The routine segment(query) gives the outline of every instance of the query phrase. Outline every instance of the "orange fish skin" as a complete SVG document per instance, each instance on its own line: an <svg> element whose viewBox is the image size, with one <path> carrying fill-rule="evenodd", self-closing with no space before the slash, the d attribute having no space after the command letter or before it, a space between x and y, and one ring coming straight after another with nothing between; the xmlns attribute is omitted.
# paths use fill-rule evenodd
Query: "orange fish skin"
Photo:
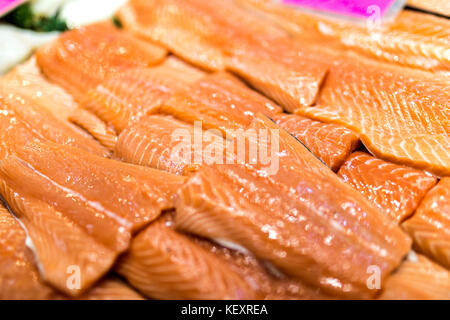
<svg viewBox="0 0 450 320"><path fill-rule="evenodd" d="M70 297L64 295L44 282L36 266L36 262L32 251L27 246L27 235L19 223L5 207L0 206L0 232L2 245L0 251L0 300L55 300L70 299ZM119 280L112 277L108 277L77 299L96 300L140 300L144 298Z"/></svg>
<svg viewBox="0 0 450 320"><path fill-rule="evenodd" d="M41 108L19 90L18 92L12 87L4 86L0 86L0 159L12 152L16 146L21 146L34 139L55 142L80 148L100 156L109 156L109 151L94 139L79 128L68 122L57 118L46 109Z"/></svg>
<svg viewBox="0 0 450 320"><path fill-rule="evenodd" d="M424 172L407 167L394 164L378 159L362 152L354 152L346 161L340 169L338 174L343 180L351 185L381 209L394 220L400 223L412 215L419 205L422 199L433 186L437 183L437 179L433 176Z"/></svg>
<svg viewBox="0 0 450 320"><path fill-rule="evenodd" d="M217 162L226 163L227 159L233 160L235 156L233 151L227 151L224 146L226 142L218 132L202 131L200 128L200 133L202 134L200 147L196 145L194 126L176 119L171 116L161 115L151 115L141 119L138 123L128 128L120 134L115 150L115 157L123 161L167 171L179 175L188 175L198 170L202 165ZM187 157L183 156L182 151L187 151ZM216 156L215 149L218 152Z"/></svg>
<svg viewBox="0 0 450 320"><path fill-rule="evenodd" d="M78 300L145 300L145 298L122 281L115 277L109 276L94 287L86 293L81 296L76 299Z"/></svg>
<svg viewBox="0 0 450 320"><path fill-rule="evenodd" d="M166 50L134 37L130 34L116 28L110 23L96 23L64 33L54 41L40 48L36 53L36 59L44 74L52 81L57 83L74 95L77 100L88 88L93 87L107 75L119 74L126 70L148 67L162 62L167 54Z"/></svg>
<svg viewBox="0 0 450 320"><path fill-rule="evenodd" d="M226 243L243 248L262 260L266 260L286 274L321 288L326 292L343 297L369 297L372 293L366 286L367 275L366 270L369 265L377 265L381 268L383 279L397 266L409 250L411 239L355 190L340 179L287 132L280 130L280 168L272 175L260 165L217 165L212 167L204 166L185 183L178 192L175 205L177 212L175 220L177 229L211 239L222 244ZM278 128L274 123L259 117L255 127ZM348 242L353 244L351 253L346 250Z"/></svg>
<svg viewBox="0 0 450 320"><path fill-rule="evenodd" d="M224 299L237 300L258 298L255 292L241 276L233 271L226 263L204 248L191 240L187 236L177 232L171 226L171 220L166 216L154 222L134 238L131 247L119 262L116 268L117 272L123 276L135 287L148 297L160 299Z"/></svg>
<svg viewBox="0 0 450 320"><path fill-rule="evenodd" d="M178 194L176 224L178 229L212 239L222 244L231 243L244 248L260 259L269 261L286 274L319 287L325 291L343 297L366 298L370 296L369 290L365 287L367 278L366 270L368 265L378 265L383 271L383 278L399 263L405 251L409 249L410 241L399 231L385 231L397 239L391 246L397 245L394 253L390 246L381 250L384 235L370 237L365 230L365 239L355 233L350 236L341 236L339 231L329 229L325 222L315 218L313 212L322 212L318 209L328 203L325 199L310 200L308 205L315 208L308 209L299 204L298 198L293 195L287 195L289 188L277 188L273 186L274 182L265 183L254 173L238 166L224 165L218 171L205 167L195 174L181 189ZM354 247L350 258L346 256L347 242L355 243L355 238L359 238L359 248ZM302 199L300 193L312 189L312 184L306 184L304 177L298 197ZM322 191L325 186L321 180L315 179L316 183L320 183ZM250 188L249 192L238 193L245 187ZM295 175L291 172L286 172L290 179ZM337 264L345 267L341 270L336 270ZM299 217L295 218L295 212L299 212ZM375 245L378 249L368 249ZM390 258L382 256L388 254ZM331 241L330 247L326 244Z"/></svg>
<svg viewBox="0 0 450 320"><path fill-rule="evenodd" d="M242 129L248 126L257 114L260 113L270 116L283 112L281 108L271 101L252 90L248 88L236 78L229 74L225 73L215 73L206 76L191 85L184 91L177 93L162 106L161 112L170 114L180 119L188 122L201 121L204 129L216 129L221 130L225 135L228 129Z"/></svg>
<svg viewBox="0 0 450 320"><path fill-rule="evenodd" d="M2 76L0 79L2 86L6 86L18 94L27 98L27 100L40 108L48 110L52 114L59 119L66 121L69 117L71 113L79 107L70 94L60 87L48 81L41 72L37 64L35 56L32 56L29 60L11 70L10 72Z"/></svg>
<svg viewBox="0 0 450 320"><path fill-rule="evenodd" d="M35 260L41 275L44 280L68 295L76 296L90 286L112 266L115 258L115 253L93 239L90 235L45 202L37 200L23 193L11 190L5 182L1 180L0 193L11 209L21 222L27 233L32 243ZM81 275L79 284L69 285L69 272L77 272Z"/></svg>
<svg viewBox="0 0 450 320"><path fill-rule="evenodd" d="M266 0L236 0L244 7L251 11L255 11L261 16L295 36L300 43L309 44L315 44L341 53L349 50L364 57L397 65L439 72L448 72L450 68L450 59L448 55L448 47L450 43L450 23L445 19L426 14L404 10L390 23L378 28L371 29L367 26L361 26L304 12L300 10L292 10L285 6L281 6Z"/></svg>
<svg viewBox="0 0 450 320"><path fill-rule="evenodd" d="M393 275L388 279L383 287L383 291L379 298L382 300L450 300L450 271L433 262L424 256L413 254L414 258L405 261Z"/></svg>
<svg viewBox="0 0 450 320"><path fill-rule="evenodd" d="M436 261L445 267L450 269L450 182L450 178L443 178L425 197L411 219L405 221L402 225L405 230L413 237L414 243L414 248Z"/></svg>
<svg viewBox="0 0 450 320"><path fill-rule="evenodd" d="M134 0L121 9L118 15L125 28L166 47L173 53L202 68L214 71L229 70L239 75L254 87L263 92L287 110L292 111L300 106L313 104L329 65L328 61L320 58L316 52L312 52L297 44L282 30L241 8L231 1L173 0L163 2L154 0L150 1Z"/></svg>
<svg viewBox="0 0 450 320"><path fill-rule="evenodd" d="M186 3L186 6L174 7L180 3L172 0L163 2L155 0L149 1L133 1L123 7L118 11L117 15L124 27L142 37L158 43L169 48L171 52L185 60L207 70L217 71L225 69L225 60L220 48L214 45L220 42L220 38L213 34L218 31L213 29L214 25L209 24L207 17L196 2ZM197 19L186 19L190 15L194 16ZM165 29L158 28L160 22ZM184 22L187 26L183 25Z"/></svg>
<svg viewBox="0 0 450 320"><path fill-rule="evenodd" d="M338 170L345 160L359 145L359 138L354 132L344 127L332 124L323 123L296 115L290 114L277 114L271 118L282 128L289 132L298 139L315 155L319 158L329 167L334 171Z"/></svg>
<svg viewBox="0 0 450 320"><path fill-rule="evenodd" d="M110 126L109 126L92 113L82 108L78 108L71 113L68 120L69 120L76 125L90 133L97 140L110 151L113 151L117 140L117 136L115 130Z"/></svg>
<svg viewBox="0 0 450 320"><path fill-rule="evenodd" d="M124 31L115 28L107 22L88 26L65 33L55 41L40 48L36 54L37 61L44 74L52 81L67 90L81 106L91 111L119 132L141 115L154 110L167 96L167 88L170 82L164 80L150 72L150 67L155 66L163 62L167 54L166 50L143 41Z"/></svg>
<svg viewBox="0 0 450 320"><path fill-rule="evenodd" d="M34 55L31 59L15 68L10 72L2 77L0 81L2 86L7 86L8 90L20 95L24 99L38 108L47 110L55 117L64 122L70 122L85 130L111 151L115 143L116 137L115 132L102 121L93 114L86 110L82 109L75 101L72 96L59 86L49 82L41 72L37 64ZM80 130L80 134L84 134L84 131Z"/></svg>
<svg viewBox="0 0 450 320"><path fill-rule="evenodd" d="M44 300L57 298L58 294L50 287L41 280L39 273L34 263L32 252L25 246L27 235L16 220L6 209L0 204L0 300Z"/></svg>
<svg viewBox="0 0 450 320"><path fill-rule="evenodd" d="M148 68L142 68L128 71L118 75L109 76L105 79L95 88L88 91L83 99L85 107L90 110L115 128L119 132L136 122L144 115L158 112L160 108L174 93L187 87L191 83L204 76L204 73L192 67L173 57L170 57L159 65Z"/></svg>
<svg viewBox="0 0 450 320"><path fill-rule="evenodd" d="M336 297L326 294L320 288L314 287L291 277L287 277L273 270L273 266L271 267L266 263L261 262L251 255L242 253L238 251L226 248L202 239L192 238L196 243L205 248L224 261L229 265L232 270L239 274L257 291L259 296L265 300L323 300L336 299Z"/></svg>
<svg viewBox="0 0 450 320"><path fill-rule="evenodd" d="M34 143L16 150L16 154L5 159L0 163L0 178L3 184L0 193L24 225L35 247L36 254L43 277L60 290L70 295L79 295L88 288L111 267L117 255L127 249L132 233L158 217L161 211L172 207L172 196L185 179L157 170L121 163L116 161L95 156L77 149L49 143ZM78 289L66 286L67 276L66 269L71 266L79 266L82 274L82 280Z"/></svg>
<svg viewBox="0 0 450 320"><path fill-rule="evenodd" d="M372 154L384 160L428 171L439 176L450 175L450 130L448 124L450 120L450 108L448 87L450 83L447 77L385 65L381 66L367 60L356 63L348 57L338 60L330 70L316 106L299 108L296 113L316 120L343 125L359 134L362 142Z"/></svg>
<svg viewBox="0 0 450 320"><path fill-rule="evenodd" d="M242 78L257 90L269 97L280 105L288 112L293 112L300 107L313 105L317 99L320 88L330 66L330 57L318 51L311 50L306 46L300 46L290 40L284 41L277 41L271 44L272 46L271 50L266 48L262 49L247 47L243 44L228 60L228 69Z"/></svg>

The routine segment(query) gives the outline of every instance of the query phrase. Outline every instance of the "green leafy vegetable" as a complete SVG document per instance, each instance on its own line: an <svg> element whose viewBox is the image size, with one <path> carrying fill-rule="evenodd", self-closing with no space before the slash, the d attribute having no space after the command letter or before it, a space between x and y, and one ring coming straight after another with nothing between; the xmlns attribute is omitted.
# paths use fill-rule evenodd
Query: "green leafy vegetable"
<svg viewBox="0 0 450 320"><path fill-rule="evenodd" d="M51 17L43 17L35 15L32 10L30 3L25 3L14 10L4 17L4 21L8 22L17 26L21 28L44 32L57 31L63 31L68 30L66 23L58 17L59 13L57 13Z"/></svg>
<svg viewBox="0 0 450 320"><path fill-rule="evenodd" d="M121 29L123 27L121 22L118 18L117 16L113 16L112 20L114 24L116 27Z"/></svg>

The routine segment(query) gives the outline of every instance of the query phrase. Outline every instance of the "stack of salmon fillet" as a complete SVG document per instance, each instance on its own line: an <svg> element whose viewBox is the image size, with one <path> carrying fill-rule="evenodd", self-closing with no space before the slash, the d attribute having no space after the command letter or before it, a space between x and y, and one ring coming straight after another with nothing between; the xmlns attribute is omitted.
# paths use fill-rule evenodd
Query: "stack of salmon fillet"
<svg viewBox="0 0 450 320"><path fill-rule="evenodd" d="M405 10L391 26L375 31L317 17L262 0L132 0L117 13L123 28L104 22L63 33L58 39L40 48L35 56L0 79L0 194L4 206L0 206L0 299L450 299L450 21ZM277 170L238 152L236 132L244 132L244 154L252 141L274 148L276 142L251 133L277 132ZM200 150L189 140L174 141L173 132L182 132L202 143ZM180 145L189 151L190 158L172 156Z"/></svg>

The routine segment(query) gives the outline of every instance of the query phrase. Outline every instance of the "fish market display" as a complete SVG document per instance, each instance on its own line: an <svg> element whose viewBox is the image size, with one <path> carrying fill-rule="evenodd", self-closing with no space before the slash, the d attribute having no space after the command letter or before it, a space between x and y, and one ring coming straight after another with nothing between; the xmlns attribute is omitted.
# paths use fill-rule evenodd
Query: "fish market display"
<svg viewBox="0 0 450 320"><path fill-rule="evenodd" d="M194 126L165 115L151 115L142 119L137 123L124 131L120 135L116 145L115 156L124 161L167 171L176 174L185 175L197 171L202 164L216 163L218 159L222 163L226 163L227 157L231 162L235 157L235 153L232 151L227 152L224 146L227 142L222 137L212 132L203 131L200 127L196 133Z"/></svg>
<svg viewBox="0 0 450 320"><path fill-rule="evenodd" d="M235 0L251 10L255 10L304 42L309 42L338 51L351 50L367 57L383 61L426 70L439 71L450 71L450 56L448 50L450 43L450 24L448 20L421 13L406 11L402 11L391 24L379 25L373 23L359 26L347 22L315 15L276 4L269 0ZM430 4L439 1L415 1ZM446 2L448 12L448 1L444 0L439 2Z"/></svg>
<svg viewBox="0 0 450 320"><path fill-rule="evenodd" d="M324 293L324 291L308 284L303 281L282 274L266 262L257 260L253 255L234 250L203 240L195 239L198 244L207 249L223 260L227 262L231 269L243 276L246 280L257 292L259 297L268 300L310 300L335 299L337 297Z"/></svg>
<svg viewBox="0 0 450 320"><path fill-rule="evenodd" d="M385 160L418 168L443 176L450 174L450 105L449 77L440 76L387 66L381 68L379 64L369 61L360 61L356 63L353 59L338 60L330 70L316 106L300 108L296 112L301 115L322 121L334 123L343 125L359 133L361 141L371 153Z"/></svg>
<svg viewBox="0 0 450 320"><path fill-rule="evenodd" d="M256 300L435 299L450 300L450 24L442 1L409 1L411 5L441 14L433 15L407 7L389 21L361 23L309 13L277 0L128 0L113 18L59 33L0 78L0 300L138 300L157 299L198 300ZM58 23L58 12L47 23ZM17 24L21 15L11 12Z"/></svg>
<svg viewBox="0 0 450 320"><path fill-rule="evenodd" d="M356 149L359 143L359 137L352 131L342 126L318 122L307 118L296 115L282 113L271 117L279 126L289 132L304 144L310 151L324 162L328 166L335 171L339 168L352 151Z"/></svg>
<svg viewBox="0 0 450 320"><path fill-rule="evenodd" d="M218 129L225 133L230 129L242 129L248 126L255 117L257 113L261 113L270 116L281 113L282 109L266 98L251 90L238 80L232 76L226 73L217 73L215 74L207 75L191 85L186 90L183 90L176 94L162 106L161 111L172 115L180 119L188 122L201 121L204 129Z"/></svg>
<svg viewBox="0 0 450 320"><path fill-rule="evenodd" d="M114 130L108 126L94 115L88 111L83 109L74 101L73 97L60 87L49 82L42 74L36 63L36 59L33 57L27 62L19 66L2 78L0 82L5 87L12 91L17 93L42 109L46 109L54 116L63 121L67 121L72 123L87 131L102 144L111 150L114 146L117 138Z"/></svg>
<svg viewBox="0 0 450 320"><path fill-rule="evenodd" d="M450 184L450 178L445 178L440 181L438 185L429 192L412 218L403 223L404 229L414 238L414 245L418 250L444 266L450 268Z"/></svg>
<svg viewBox="0 0 450 320"><path fill-rule="evenodd" d="M124 276L135 286L149 297L163 299L254 299L258 296L242 276L232 271L226 263L191 240L187 236L178 233L172 229L170 219L163 217L158 221L153 223L138 235L133 241L130 249L118 266L118 272Z"/></svg>
<svg viewBox="0 0 450 320"><path fill-rule="evenodd" d="M233 71L288 110L293 111L296 107L313 104L328 67L328 62L324 61L318 54L298 45L286 33L245 11L231 1L175 0L161 1L153 0L149 1L133 0L119 11L118 16L127 29L141 36L156 42L166 47L175 54L200 67L213 71L228 70Z"/></svg>
<svg viewBox="0 0 450 320"><path fill-rule="evenodd" d="M1 204L0 209L0 300L9 299L13 300L22 299L53 299L55 294L54 290L43 282L40 278L39 273L33 259L33 254L26 246L26 241L27 235L20 225L10 213Z"/></svg>
<svg viewBox="0 0 450 320"><path fill-rule="evenodd" d="M80 300L144 300L144 298L137 292L131 288L126 284L122 281L118 279L113 277L106 278L108 279L103 280L85 294L79 297Z"/></svg>
<svg viewBox="0 0 450 320"><path fill-rule="evenodd" d="M268 176L260 166L256 165L257 170L241 165L226 165L203 168L180 189L176 202L176 225L179 229L251 252L260 259L268 261L285 273L318 286L332 293L357 296L367 294L366 279L367 263L380 266L383 276L395 268L409 249L410 241L406 235L358 193L339 179L295 139L286 133L281 136L281 152L286 155L275 177ZM256 126L272 126L265 119L258 119ZM302 166L300 162L309 162L309 167ZM359 212L361 216L357 219L353 212ZM350 251L347 246L349 242L353 244ZM304 169L298 170L299 165Z"/></svg>
<svg viewBox="0 0 450 320"><path fill-rule="evenodd" d="M271 274L267 267L250 255L225 248L207 241L185 235L174 230L173 219L169 214L164 216L140 233L133 242L129 253L122 258L117 267L118 272L126 278L149 297L154 298L191 299L253 299L257 298L266 299L331 299L332 297L300 281L288 277ZM178 252L171 252L174 248Z"/></svg>
<svg viewBox="0 0 450 320"><path fill-rule="evenodd" d="M428 191L437 183L437 179L429 174L405 166L401 166L380 160L362 152L356 152L350 156L340 169L338 175L345 181L361 192L365 196L396 221L401 222L413 214Z"/></svg>
<svg viewBox="0 0 450 320"><path fill-rule="evenodd" d="M159 216L161 211L172 207L172 196L184 179L160 171L126 164L96 156L75 148L49 143L35 143L18 149L0 163L1 194L25 228L32 242L39 266L46 280L67 294L76 295L87 288L110 268L118 254L127 249L132 233ZM78 266L83 275L79 288L66 287L67 269L71 266Z"/></svg>
<svg viewBox="0 0 450 320"><path fill-rule="evenodd" d="M450 300L450 271L440 266L423 256L414 254L413 257L404 262L396 273L390 277L385 285L384 291L379 299L392 300Z"/></svg>
<svg viewBox="0 0 450 320"><path fill-rule="evenodd" d="M0 85L0 160L8 154L12 152L18 146L23 145L32 140L46 140L80 148L100 156L109 156L109 151L89 135L79 128L68 122L60 119L47 110L41 107L27 94L23 94L21 89L17 90L7 85Z"/></svg>
<svg viewBox="0 0 450 320"><path fill-rule="evenodd" d="M102 23L81 28L65 33L55 41L39 49L36 56L37 61L43 72L49 79L63 87L84 107L90 110L118 131L123 130L131 121L159 106L159 101L167 95L165 81L156 76L154 82L146 79L153 76L149 67L162 61L167 53L164 49L143 41L107 23Z"/></svg>
<svg viewBox="0 0 450 320"><path fill-rule="evenodd" d="M51 287L43 281L35 264L35 258L33 253L27 246L28 241L26 232L21 227L18 221L2 206L0 206L0 241L2 245L0 251L0 299L5 300L22 300L26 299L39 300L54 300L69 299L69 297L63 295ZM121 281L112 277L108 277L94 286L95 287L79 297L79 299L94 300L134 300L143 299L140 295Z"/></svg>

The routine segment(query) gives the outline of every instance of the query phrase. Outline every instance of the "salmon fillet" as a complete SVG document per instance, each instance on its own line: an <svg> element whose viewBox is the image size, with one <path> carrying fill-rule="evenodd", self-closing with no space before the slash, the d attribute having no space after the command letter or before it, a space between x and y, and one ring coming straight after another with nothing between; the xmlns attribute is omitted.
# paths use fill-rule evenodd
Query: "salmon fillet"
<svg viewBox="0 0 450 320"><path fill-rule="evenodd" d="M366 270L369 265L378 265L382 271L383 279L397 266L408 251L411 243L409 238L385 216L374 207L356 191L342 181L294 138L280 129L280 166L275 174L271 175L259 165L219 165L202 168L186 182L177 193L175 222L178 229L211 239L226 246L230 245L250 252L260 259L268 261L285 274L303 280L328 292L346 297L367 297L372 293L366 286L367 275ZM273 129L277 127L269 121L259 117L255 127Z"/></svg>
<svg viewBox="0 0 450 320"><path fill-rule="evenodd" d="M70 295L78 295L90 286L111 267L117 255L128 248L131 234L158 217L162 210L172 208L172 196L185 179L153 169L134 166L99 157L75 148L54 144L37 142L17 149L15 154L8 157L0 163L1 194L12 210L24 226L33 244L35 253L44 279L62 291ZM82 275L79 287L66 286L68 268L73 266L78 267Z"/></svg>
<svg viewBox="0 0 450 320"><path fill-rule="evenodd" d="M318 54L296 44L286 33L256 16L242 9L231 1L175 0L161 1L153 0L149 1L135 0L130 2L119 11L118 15L125 28L139 35L163 45L175 54L200 67L214 71L230 70L238 74L253 86L267 95L287 109L292 110L301 105L311 105L315 100L321 83L329 66L327 60L321 59Z"/></svg>
<svg viewBox="0 0 450 320"><path fill-rule="evenodd" d="M277 4L267 0L236 0L246 8L257 12L271 22L287 31L303 43L313 43L338 51L350 50L369 58L400 65L428 70L443 71L450 71L450 57L447 52L450 44L450 22L444 19L425 14L405 10L398 15L393 22L378 28L371 29L366 26L359 26L354 24L307 13L290 7Z"/></svg>
<svg viewBox="0 0 450 320"><path fill-rule="evenodd" d="M90 290L88 292L77 298L77 300L145 300L142 296L122 281L114 277L109 276L104 280Z"/></svg>
<svg viewBox="0 0 450 320"><path fill-rule="evenodd" d="M331 69L320 95L317 106L298 108L297 113L317 120L344 125L360 134L360 139L370 152L380 158L389 161L410 166L444 176L450 174L450 104L448 87L450 83L448 78L386 65L382 67L378 64L367 61L354 62L349 58L337 61Z"/></svg>
<svg viewBox="0 0 450 320"><path fill-rule="evenodd" d="M283 113L273 116L272 119L282 128L290 133L305 145L311 152L325 163L329 167L336 172L345 160L359 145L359 138L357 134L342 126L318 122L307 118L296 115Z"/></svg>
<svg viewBox="0 0 450 320"><path fill-rule="evenodd" d="M450 178L443 178L426 196L412 218L404 222L402 226L414 239L414 247L419 251L446 267L450 269L450 182Z"/></svg>
<svg viewBox="0 0 450 320"><path fill-rule="evenodd" d="M32 251L27 246L29 240L25 231L17 220L0 204L0 237L1 241L0 254L0 300L54 300L69 299L45 283L39 273ZM97 300L134 300L143 299L140 295L116 278L108 277L79 298L80 299Z"/></svg>
<svg viewBox="0 0 450 320"><path fill-rule="evenodd" d="M234 250L229 249L207 241L194 238L194 241L211 252L229 265L231 269L242 276L258 293L261 298L267 300L314 300L335 299L335 297L326 294L320 289L309 285L300 280L285 276L276 270L273 266L268 263L261 262L251 255Z"/></svg>
<svg viewBox="0 0 450 320"><path fill-rule="evenodd" d="M268 99L253 91L248 88L241 82L229 74L225 73L216 73L206 76L191 85L185 90L180 91L165 103L161 109L161 112L170 114L180 119L188 122L201 121L202 125L204 129L216 129L221 130L225 135L229 130L242 129L248 126L258 112L270 116L282 112L281 108Z"/></svg>
<svg viewBox="0 0 450 320"><path fill-rule="evenodd" d="M423 198L427 193L437 182L436 178L427 173L404 166L393 164L376 158L362 152L354 152L347 160L340 169L338 174L343 180L351 185L393 219L399 223L410 217L417 208Z"/></svg>
<svg viewBox="0 0 450 320"><path fill-rule="evenodd" d="M433 12L447 16L450 16L450 3L446 0L408 0L407 4L412 7L418 8L424 10Z"/></svg>
<svg viewBox="0 0 450 320"><path fill-rule="evenodd" d="M7 86L16 92L16 93L26 97L32 103L42 109L46 109L57 118L64 121L67 121L73 111L79 107L70 94L60 87L48 81L41 72L37 64L35 57L34 56L24 63L16 67L11 71L0 78L2 85Z"/></svg>
<svg viewBox="0 0 450 320"><path fill-rule="evenodd" d="M20 225L8 211L0 203L0 300L44 300L56 298L54 290L43 282L34 263L32 254L26 246L26 241L27 235Z"/></svg>
<svg viewBox="0 0 450 320"><path fill-rule="evenodd" d="M137 121L144 115L157 112L162 105L176 92L185 88L191 83L202 77L203 73L173 57L172 56L159 65L149 68L135 69L110 78L106 79L95 88L88 91L84 99L84 106L109 123L119 132Z"/></svg>
<svg viewBox="0 0 450 320"><path fill-rule="evenodd" d="M383 288L383 292L379 299L390 300L450 300L450 272L446 269L434 263L423 256L414 254L412 258L402 264L395 274L389 278Z"/></svg>
<svg viewBox="0 0 450 320"><path fill-rule="evenodd" d="M155 66L163 61L167 52L163 49L150 44L134 37L130 34L115 28L109 24L104 23L92 25L65 33L55 41L39 49L36 55L37 61L43 72L48 78L68 91L82 107L91 111L113 128L119 132L142 115L156 109L170 94L170 89L178 88L178 83L166 77L169 72L161 72L158 66L155 71L150 67ZM173 63L172 59L165 66L175 73L183 72L182 63ZM191 67L186 66L187 72L191 71Z"/></svg>
<svg viewBox="0 0 450 320"><path fill-rule="evenodd" d="M116 269L123 276L135 287L150 298L165 299L230 299L234 300L253 299L257 297L255 292L241 276L233 271L226 263L204 248L192 241L187 236L177 232L171 227L172 221L164 216L154 222L133 239L130 249L119 262Z"/></svg>
<svg viewBox="0 0 450 320"><path fill-rule="evenodd" d="M0 86L0 160L8 154L12 152L17 146L22 146L35 139L53 141L65 145L69 145L83 149L97 155L104 156L109 156L109 151L89 135L77 127L66 121L60 120L47 110L34 103L28 96L23 94L20 90L16 94L16 90L12 87L6 86Z"/></svg>
<svg viewBox="0 0 450 320"><path fill-rule="evenodd" d="M29 61L17 67L0 79L1 85L9 90L17 93L24 97L31 103L40 109L48 110L53 116L63 121L70 122L85 130L102 144L111 150L115 144L117 138L115 131L89 111L81 109L79 105L74 101L73 97L60 87L48 81L41 72L37 64L34 56Z"/></svg>
<svg viewBox="0 0 450 320"><path fill-rule="evenodd" d="M46 76L67 90L77 99L86 91L97 86L99 81L110 75L118 75L123 72L130 69L143 68L158 64L167 56L167 50L136 38L130 34L114 27L112 23L103 22L90 25L64 33L54 41L41 47L36 53L37 62Z"/></svg>
<svg viewBox="0 0 450 320"><path fill-rule="evenodd" d="M175 119L171 116L159 115L151 115L141 119L138 123L128 128L120 134L115 151L115 156L119 159L127 162L163 170L180 175L187 175L198 170L203 164L218 163L226 163L227 159L234 162L235 156L233 149L227 151L226 146L226 142L218 132L210 131L203 131L201 127L196 130L194 126Z"/></svg>

